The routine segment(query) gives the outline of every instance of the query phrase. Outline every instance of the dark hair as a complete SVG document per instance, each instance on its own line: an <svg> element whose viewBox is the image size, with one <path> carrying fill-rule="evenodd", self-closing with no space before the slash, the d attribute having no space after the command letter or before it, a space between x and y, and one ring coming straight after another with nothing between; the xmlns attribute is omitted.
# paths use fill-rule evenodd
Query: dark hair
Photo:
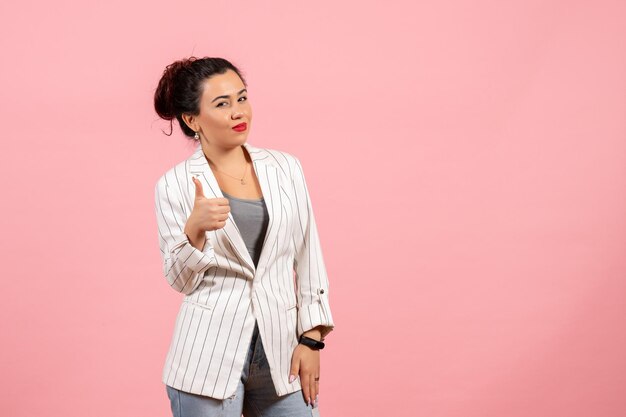
<svg viewBox="0 0 626 417"><path fill-rule="evenodd" d="M192 56L186 59L178 60L166 67L156 89L154 97L154 106L157 114L162 118L170 121L170 134L164 133L169 136L173 133L172 120L176 118L184 134L192 139L196 133L182 120L182 113L196 115L200 114L200 101L203 90L204 81L214 75L223 74L229 70L236 72L246 86L247 85L239 69L226 59L215 57L196 58Z"/></svg>

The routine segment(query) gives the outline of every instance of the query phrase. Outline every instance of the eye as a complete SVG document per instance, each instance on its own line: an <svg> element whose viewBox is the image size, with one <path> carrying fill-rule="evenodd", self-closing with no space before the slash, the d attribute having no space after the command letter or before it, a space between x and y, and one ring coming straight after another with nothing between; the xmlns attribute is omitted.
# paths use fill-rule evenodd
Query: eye
<svg viewBox="0 0 626 417"><path fill-rule="evenodd" d="M221 107L222 104L226 104L229 102L220 102L220 103L215 106L217 107ZM239 98L239 101L241 101L241 99L244 99L244 101L247 101L247 96L243 96Z"/></svg>

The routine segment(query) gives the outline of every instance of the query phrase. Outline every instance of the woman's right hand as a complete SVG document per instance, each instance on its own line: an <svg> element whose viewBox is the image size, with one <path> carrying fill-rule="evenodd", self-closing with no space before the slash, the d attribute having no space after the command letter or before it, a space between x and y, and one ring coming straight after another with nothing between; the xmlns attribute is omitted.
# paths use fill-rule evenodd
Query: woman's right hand
<svg viewBox="0 0 626 417"><path fill-rule="evenodd" d="M205 232L223 228L227 220L230 209L229 200L226 198L206 198L203 192L202 185L196 177L192 177L195 187L195 195L194 206L185 226L185 232L190 238L195 239L201 236L203 237Z"/></svg>

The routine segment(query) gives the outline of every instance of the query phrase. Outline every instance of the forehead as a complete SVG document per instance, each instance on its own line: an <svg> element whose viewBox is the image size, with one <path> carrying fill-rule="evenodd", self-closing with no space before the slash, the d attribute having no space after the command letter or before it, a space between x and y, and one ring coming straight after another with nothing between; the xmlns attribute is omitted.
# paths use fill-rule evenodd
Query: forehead
<svg viewBox="0 0 626 417"><path fill-rule="evenodd" d="M204 100L212 101L215 97L223 95L236 96L239 91L245 87L245 86L240 77L233 70L229 70L222 74L216 74L204 81L203 101Z"/></svg>

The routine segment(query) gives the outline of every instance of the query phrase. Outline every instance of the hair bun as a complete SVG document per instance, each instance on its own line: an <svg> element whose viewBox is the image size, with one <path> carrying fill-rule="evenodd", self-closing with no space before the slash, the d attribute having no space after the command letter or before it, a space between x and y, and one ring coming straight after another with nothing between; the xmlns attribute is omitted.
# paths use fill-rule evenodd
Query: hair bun
<svg viewBox="0 0 626 417"><path fill-rule="evenodd" d="M173 120L176 116L175 107L173 101L175 87L177 84L176 82L182 72L189 70L192 64L197 58L193 57L188 58L176 61L166 67L159 82L156 90L154 99L155 109L158 115L165 120Z"/></svg>

